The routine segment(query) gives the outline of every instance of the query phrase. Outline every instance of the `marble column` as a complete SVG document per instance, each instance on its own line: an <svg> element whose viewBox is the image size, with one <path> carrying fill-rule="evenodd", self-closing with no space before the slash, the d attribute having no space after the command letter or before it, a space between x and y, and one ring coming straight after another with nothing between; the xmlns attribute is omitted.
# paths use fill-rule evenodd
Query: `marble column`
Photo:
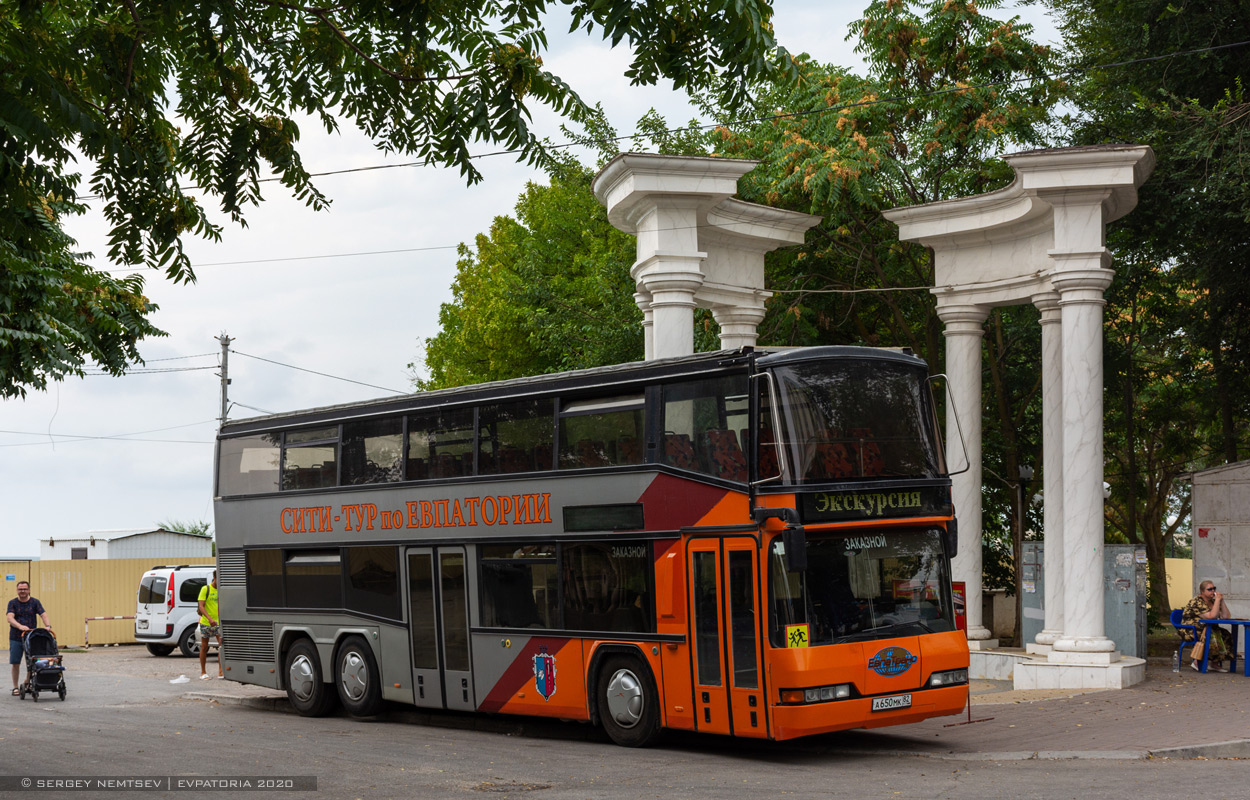
<svg viewBox="0 0 1250 800"><path fill-rule="evenodd" d="M1034 296L1033 304L1041 313L1043 424L1044 572L1044 628L1035 636L1035 643L1049 648L1063 634L1065 621L1065 594L1063 518L1064 499L1063 478L1063 434L1062 329L1058 292L1050 292Z"/></svg>
<svg viewBox="0 0 1250 800"><path fill-rule="evenodd" d="M649 293L640 290L633 295L637 306L643 314L644 350L644 360L650 360L654 359L654 344L653 317L651 307L651 298Z"/></svg>
<svg viewBox="0 0 1250 800"><path fill-rule="evenodd" d="M976 305L943 305L939 300L938 315L945 327L947 381L950 395L946 405L946 432L947 466L953 473L968 468L952 478L953 499L958 526L958 552L952 563L952 580L965 582L967 634L971 648L990 647L991 631L983 625L982 602L983 584L982 531L982 468L981 347L988 307Z"/></svg>
<svg viewBox="0 0 1250 800"><path fill-rule="evenodd" d="M1060 294L1063 362L1063 512L1065 611L1064 634L1055 641L1048 659L1068 663L1108 663L1119 659L1115 643L1105 635L1103 568L1104 561L1103 458L1103 294L1115 274L1108 267L1112 258L1104 248L1081 251L1056 249L1049 254L1057 266L1051 282Z"/></svg>

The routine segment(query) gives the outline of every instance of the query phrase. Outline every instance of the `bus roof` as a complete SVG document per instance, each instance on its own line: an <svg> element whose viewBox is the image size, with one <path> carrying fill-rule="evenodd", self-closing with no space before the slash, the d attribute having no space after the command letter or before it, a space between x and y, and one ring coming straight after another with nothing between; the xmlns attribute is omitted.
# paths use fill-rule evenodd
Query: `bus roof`
<svg viewBox="0 0 1250 800"><path fill-rule="evenodd" d="M391 397L311 408L228 421L220 428L219 437L260 432L289 425L337 421L412 410L466 404L490 400L518 399L552 392L592 388L605 384L640 382L700 373L741 365L754 356L761 366L776 366L814 359L881 359L922 367L926 364L907 349L857 346L821 346L817 347L773 348L760 347L709 352L677 357L634 362L476 384Z"/></svg>

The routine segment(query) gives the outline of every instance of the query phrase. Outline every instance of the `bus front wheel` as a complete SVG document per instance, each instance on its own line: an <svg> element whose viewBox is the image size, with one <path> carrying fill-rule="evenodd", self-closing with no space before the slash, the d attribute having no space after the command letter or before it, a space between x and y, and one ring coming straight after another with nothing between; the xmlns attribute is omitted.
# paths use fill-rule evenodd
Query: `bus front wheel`
<svg viewBox="0 0 1250 800"><path fill-rule="evenodd" d="M292 645L286 656L284 670L287 695L292 706L303 716L316 717L324 716L332 709L336 696L322 680L322 674L316 647L308 639L301 639Z"/></svg>
<svg viewBox="0 0 1250 800"><path fill-rule="evenodd" d="M377 666L369 645L359 637L354 636L346 638L340 648L336 663L336 685L340 701L350 715L360 717L376 715L381 705L381 689Z"/></svg>
<svg viewBox="0 0 1250 800"><path fill-rule="evenodd" d="M611 655L604 659L597 681L600 719L606 733L616 744L629 747L643 747L653 742L659 733L658 691L649 670L638 658L624 655Z"/></svg>

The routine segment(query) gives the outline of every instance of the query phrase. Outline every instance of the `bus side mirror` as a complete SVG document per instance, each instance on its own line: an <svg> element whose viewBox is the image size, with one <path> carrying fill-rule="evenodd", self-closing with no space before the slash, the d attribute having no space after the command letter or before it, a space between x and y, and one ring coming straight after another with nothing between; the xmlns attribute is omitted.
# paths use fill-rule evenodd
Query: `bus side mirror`
<svg viewBox="0 0 1250 800"><path fill-rule="evenodd" d="M958 526L957 519L952 517L947 524L944 534L944 539L943 543L946 550L947 557L952 559L957 555L958 549Z"/></svg>
<svg viewBox="0 0 1250 800"><path fill-rule="evenodd" d="M786 524L782 532L782 539L785 551L785 564L788 572L801 572L807 570L807 562L805 529L800 525Z"/></svg>

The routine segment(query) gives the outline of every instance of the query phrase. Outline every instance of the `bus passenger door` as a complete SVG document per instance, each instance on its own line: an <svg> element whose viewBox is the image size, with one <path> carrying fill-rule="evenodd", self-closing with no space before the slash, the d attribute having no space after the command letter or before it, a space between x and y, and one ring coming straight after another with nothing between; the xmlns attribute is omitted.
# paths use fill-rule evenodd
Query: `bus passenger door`
<svg viewBox="0 0 1250 800"><path fill-rule="evenodd" d="M414 699L417 706L463 710L473 710L475 706L472 687L469 651L468 606L465 553L463 547L408 548L409 615L413 664Z"/></svg>
<svg viewBox="0 0 1250 800"><path fill-rule="evenodd" d="M693 644L694 702L697 730L705 732L764 737L767 731L761 692L760 669L757 545L753 538L694 539L689 545L690 586L690 638Z"/></svg>

